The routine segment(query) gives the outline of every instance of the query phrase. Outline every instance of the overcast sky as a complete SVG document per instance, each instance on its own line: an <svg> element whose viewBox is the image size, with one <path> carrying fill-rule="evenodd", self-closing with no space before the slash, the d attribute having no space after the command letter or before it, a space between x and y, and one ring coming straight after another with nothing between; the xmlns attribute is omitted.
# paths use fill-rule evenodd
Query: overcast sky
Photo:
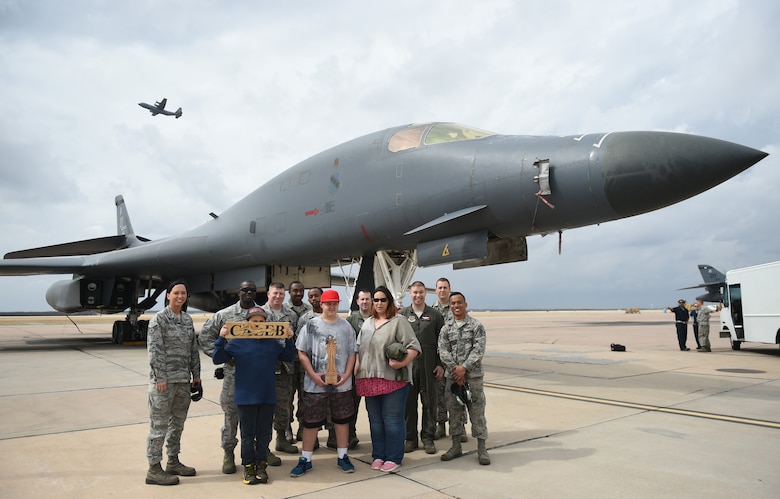
<svg viewBox="0 0 780 499"><path fill-rule="evenodd" d="M416 275L432 287L437 276L448 275L454 290L464 291L471 308L660 308L698 293L677 289L702 283L696 264L707 263L723 271L780 259L780 194L780 65L778 61L780 4L774 0L588 1L309 1L305 2L0 0L0 254L21 249L116 234L114 195L123 194L137 235L156 239L199 225L283 170L324 149L369 132L411 122L454 121L504 134L560 135L629 130L675 131L714 137L763 150L771 156L726 183L675 206L628 219L564 232L561 256L556 236L529 238L529 261L457 272L445 266L422 269ZM0 311L48 311L44 296L49 284L66 276L0 277ZM168 109L184 108L183 118L154 117L136 104L168 97Z"/></svg>

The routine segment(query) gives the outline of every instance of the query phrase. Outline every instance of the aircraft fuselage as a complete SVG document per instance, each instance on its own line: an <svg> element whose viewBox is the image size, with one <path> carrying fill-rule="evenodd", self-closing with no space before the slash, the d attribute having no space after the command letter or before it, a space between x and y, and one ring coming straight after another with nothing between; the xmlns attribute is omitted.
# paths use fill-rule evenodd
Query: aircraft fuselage
<svg viewBox="0 0 780 499"><path fill-rule="evenodd" d="M490 134L453 124L434 123L391 128L363 136L316 154L271 179L212 220L178 236L149 242L132 239L124 249L82 256L5 260L0 268L2 274L63 273L105 279L136 279L163 282L183 275L194 293L215 293L252 275L262 287L269 266L331 266L335 261L386 251L418 250L419 265L481 261L488 264L526 259L522 251L510 257L493 258L488 244L502 241L512 248L529 235L550 233L619 219L665 207L709 189L753 165L767 154L751 148L701 136L661 132L618 132L559 137ZM64 296L67 292L60 290L52 294Z"/></svg>

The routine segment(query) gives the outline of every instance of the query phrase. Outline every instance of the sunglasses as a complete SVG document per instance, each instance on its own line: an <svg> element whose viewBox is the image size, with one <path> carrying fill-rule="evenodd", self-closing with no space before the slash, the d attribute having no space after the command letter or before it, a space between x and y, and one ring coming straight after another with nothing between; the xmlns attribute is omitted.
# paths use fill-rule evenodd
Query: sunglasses
<svg viewBox="0 0 780 499"><path fill-rule="evenodd" d="M256 288L252 288L244 287L245 288L240 288L239 291L245 293L256 293L257 291L257 289Z"/></svg>
<svg viewBox="0 0 780 499"><path fill-rule="evenodd" d="M372 300L376 303L379 302L384 303L388 301L388 298L375 298Z"/></svg>

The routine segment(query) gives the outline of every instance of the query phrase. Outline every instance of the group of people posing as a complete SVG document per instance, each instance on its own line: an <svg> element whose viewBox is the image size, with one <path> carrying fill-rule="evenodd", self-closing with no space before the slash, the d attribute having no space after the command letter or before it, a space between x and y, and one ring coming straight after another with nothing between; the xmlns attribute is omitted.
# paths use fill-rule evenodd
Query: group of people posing
<svg viewBox="0 0 780 499"><path fill-rule="evenodd" d="M190 402L202 396L199 345L219 368L223 381L220 402L225 417L220 436L223 454L222 473L236 473L235 448L239 442L243 483L250 485L269 482L267 466L281 466L281 459L269 450L276 430L275 451L299 454L295 441L302 442L299 458L289 476L298 478L313 469L312 455L319 446L318 430L328 429L328 446L337 450L337 465L345 474L356 471L347 452L359 444L355 427L360 397L365 399L372 446L372 469L392 474L400 468L405 454L422 447L429 455L437 452L434 442L445 435L447 419L453 445L440 456L445 462L463 455L461 443L467 441L465 424L469 416L472 436L478 440L477 462L489 465L482 363L487 338L482 324L468 314L465 295L450 291L450 282L442 277L436 284L437 303L426 305L426 286L418 280L410 286L412 304L399 310L389 290L384 286L358 292L356 309L345 320L338 315L340 296L336 290L309 289L309 303L304 303L304 285L296 281L290 285L290 300L285 304L285 286L274 282L268 287L266 304L258 306L255 282L241 282L238 302L214 314L196 336L192 319L186 312L187 284L179 279L168 286L165 309L154 316L148 327L148 349L151 368L149 393L150 429L147 441L147 484L172 485L179 483L179 476L194 476L197 470L179 462L180 439ZM289 324L284 338L229 338L228 322L263 321ZM163 442L167 448L167 466L161 468ZM292 431L293 419L299 424L296 435ZM298 408L292 413L295 392Z"/></svg>

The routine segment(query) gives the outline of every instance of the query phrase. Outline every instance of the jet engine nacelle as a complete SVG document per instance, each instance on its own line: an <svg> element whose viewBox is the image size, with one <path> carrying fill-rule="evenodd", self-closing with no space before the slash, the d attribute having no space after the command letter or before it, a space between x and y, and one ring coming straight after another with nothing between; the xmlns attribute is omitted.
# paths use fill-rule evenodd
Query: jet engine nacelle
<svg viewBox="0 0 780 499"><path fill-rule="evenodd" d="M79 277L75 279L59 281L50 286L46 293L46 300L53 309L65 313L74 313L89 310L99 310L104 313L115 313L123 311L132 305L133 293L132 285L124 281L111 278L100 279Z"/></svg>
<svg viewBox="0 0 780 499"><path fill-rule="evenodd" d="M67 313L83 312L84 308L81 304L81 291L80 280L75 279L73 280L66 280L58 281L51 285L46 292L46 301L52 308L60 312Z"/></svg>
<svg viewBox="0 0 780 499"><path fill-rule="evenodd" d="M214 312L236 302L238 298L237 294L229 295L223 292L203 292L201 293L190 293L187 301L187 305L204 311Z"/></svg>

